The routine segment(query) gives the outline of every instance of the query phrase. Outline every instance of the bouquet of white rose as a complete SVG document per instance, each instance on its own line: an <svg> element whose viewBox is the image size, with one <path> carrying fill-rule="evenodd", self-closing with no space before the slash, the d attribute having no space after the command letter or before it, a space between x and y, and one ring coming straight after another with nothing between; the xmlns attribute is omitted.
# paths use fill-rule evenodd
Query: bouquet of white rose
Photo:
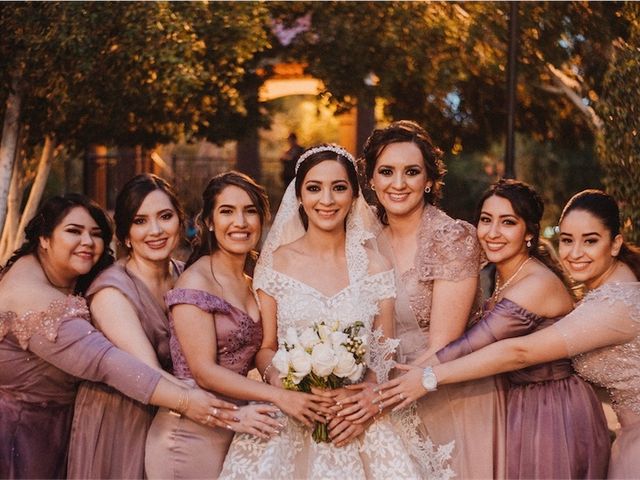
<svg viewBox="0 0 640 480"><path fill-rule="evenodd" d="M366 368L364 359L367 347L367 337L357 335L364 324L361 322L356 322L341 329L340 321L330 323L323 321L303 330L300 334L293 328L288 328L285 342L281 345L272 360L272 365L278 370L285 389L310 392L312 387L328 389L335 389L350 383L356 383L361 379ZM317 442L329 442L326 424L316 423L312 437Z"/></svg>

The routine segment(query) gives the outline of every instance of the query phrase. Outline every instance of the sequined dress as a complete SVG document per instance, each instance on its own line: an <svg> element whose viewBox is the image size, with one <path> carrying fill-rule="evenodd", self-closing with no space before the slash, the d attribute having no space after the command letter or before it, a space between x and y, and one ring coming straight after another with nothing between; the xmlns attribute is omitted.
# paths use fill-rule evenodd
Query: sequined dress
<svg viewBox="0 0 640 480"><path fill-rule="evenodd" d="M83 382L78 389L69 452L68 477L82 479L103 478L135 479L144 477L144 455L147 433L157 409L150 405L145 405L122 394L113 388L101 383ZM161 367L168 372L172 372L172 364L169 346L169 324L164 304L160 304L142 281L126 268L126 263L123 259L102 272L92 283L85 296L90 304L95 294L106 288L114 288L126 298L134 309L144 332L156 354ZM176 272L181 272L183 268L182 262L172 262Z"/></svg>
<svg viewBox="0 0 640 480"><path fill-rule="evenodd" d="M69 295L63 299L52 302L45 311L31 311L19 316L10 311L0 312L0 439L0 478L66 478L67 451L77 385L81 378L109 384L142 403L148 402L160 378L160 373L139 362L133 357L117 349L89 323L89 311L83 298Z"/></svg>
<svg viewBox="0 0 640 480"><path fill-rule="evenodd" d="M554 325L565 341L576 371L584 378L607 389L621 426L612 447L608 475L609 479L637 479L640 475L640 282L606 283L587 294L575 310Z"/></svg>
<svg viewBox="0 0 640 480"><path fill-rule="evenodd" d="M508 373L506 456L507 460L507 479L557 479L564 478L599 479L605 476L607 469L609 446L609 439L606 421L602 408L591 386L574 373L569 359L561 359ZM528 334L554 324L558 318L545 318L531 312L505 297L490 309L486 310L481 320L461 337L437 352L438 359L443 363L461 357L499 340Z"/></svg>
<svg viewBox="0 0 640 480"><path fill-rule="evenodd" d="M341 448L334 447L331 443L315 443L311 436L311 430L285 415L282 420L286 427L280 434L266 441L246 434L236 434L229 451L221 477L227 479L266 478L333 479L448 478L448 473L440 466L441 460L430 442L421 444L411 440L411 425L406 426L406 430L389 418L384 417L369 426L361 437ZM323 318L328 322L340 321L345 326L359 321L363 322L365 331L372 335L373 320L378 311L378 301L394 296L394 279L391 271L374 274L350 275L351 284L330 298L310 286L273 269L264 269L261 275L254 278L254 288L262 290L274 298L278 306L278 338L280 345L284 340L288 329L293 328L300 332ZM374 371L386 368L380 356L378 360L370 358L368 364ZM416 463L411 453L421 456L425 465ZM369 344L376 342L371 337Z"/></svg>
<svg viewBox="0 0 640 480"><path fill-rule="evenodd" d="M483 379L439 387L437 391L423 397L417 403L417 412L431 439L437 444L450 445L452 449L450 465L458 478L467 479L505 478L505 401L501 377L490 377ZM430 320L435 280L458 281L478 275L480 266L480 249L473 226L466 222L452 219L433 205L426 205L417 235L418 246L413 266L405 272L395 270L397 290L395 309L397 335L400 340L399 361L409 363L426 351L430 333ZM395 264L395 257L383 232L380 246L385 256ZM476 303L479 308L479 295Z"/></svg>
<svg viewBox="0 0 640 480"><path fill-rule="evenodd" d="M180 417L165 409L161 408L156 415L147 436L145 463L147 478L190 478L194 479L217 478L233 436L233 432L219 427L212 428L195 422L185 417ZM262 324L225 300L202 290L186 289L172 289L164 296L169 309L174 305L185 304L193 305L210 314L215 325L217 348L216 364L245 376L253 366L256 353L259 349L262 341ZM192 385L196 385L175 332L173 317L170 315L171 338L170 345L174 368L174 376ZM221 398L239 404L243 402L215 394Z"/></svg>

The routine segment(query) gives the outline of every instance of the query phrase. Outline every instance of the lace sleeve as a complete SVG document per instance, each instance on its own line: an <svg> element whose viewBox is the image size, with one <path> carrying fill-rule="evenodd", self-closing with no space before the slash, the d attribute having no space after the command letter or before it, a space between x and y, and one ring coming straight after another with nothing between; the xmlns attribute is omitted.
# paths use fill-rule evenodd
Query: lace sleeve
<svg viewBox="0 0 640 480"><path fill-rule="evenodd" d="M425 281L438 279L452 281L459 281L479 274L481 255L481 250L476 237L475 227L468 223L460 220L454 220L435 207L428 205L423 218L418 238L417 267L420 280Z"/></svg>
<svg viewBox="0 0 640 480"><path fill-rule="evenodd" d="M575 310L553 325L564 339L570 357L602 347L626 343L640 334L640 282L622 283L606 284L590 292L578 306Z"/></svg>

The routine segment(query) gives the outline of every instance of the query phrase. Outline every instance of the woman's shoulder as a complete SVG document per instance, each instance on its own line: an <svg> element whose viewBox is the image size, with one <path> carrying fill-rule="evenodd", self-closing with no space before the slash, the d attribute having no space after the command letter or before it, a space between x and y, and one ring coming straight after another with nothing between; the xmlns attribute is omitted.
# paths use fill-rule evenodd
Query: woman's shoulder
<svg viewBox="0 0 640 480"><path fill-rule="evenodd" d="M545 266L536 263L521 280L505 291L505 296L527 310L542 317L553 318L565 315L573 309L573 299L563 281L554 273Z"/></svg>
<svg viewBox="0 0 640 480"><path fill-rule="evenodd" d="M208 290L212 284L211 277L212 268L210 256L201 257L182 272L175 284L174 289L185 289Z"/></svg>

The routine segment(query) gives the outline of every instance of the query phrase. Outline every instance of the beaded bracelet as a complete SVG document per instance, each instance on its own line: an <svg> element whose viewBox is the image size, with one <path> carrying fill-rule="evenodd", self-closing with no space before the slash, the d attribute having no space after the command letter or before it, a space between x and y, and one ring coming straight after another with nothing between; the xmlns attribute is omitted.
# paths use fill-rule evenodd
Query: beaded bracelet
<svg viewBox="0 0 640 480"><path fill-rule="evenodd" d="M262 378L263 382L269 384L268 375L269 371L272 367L273 366L272 363L269 363L265 369L262 375Z"/></svg>

